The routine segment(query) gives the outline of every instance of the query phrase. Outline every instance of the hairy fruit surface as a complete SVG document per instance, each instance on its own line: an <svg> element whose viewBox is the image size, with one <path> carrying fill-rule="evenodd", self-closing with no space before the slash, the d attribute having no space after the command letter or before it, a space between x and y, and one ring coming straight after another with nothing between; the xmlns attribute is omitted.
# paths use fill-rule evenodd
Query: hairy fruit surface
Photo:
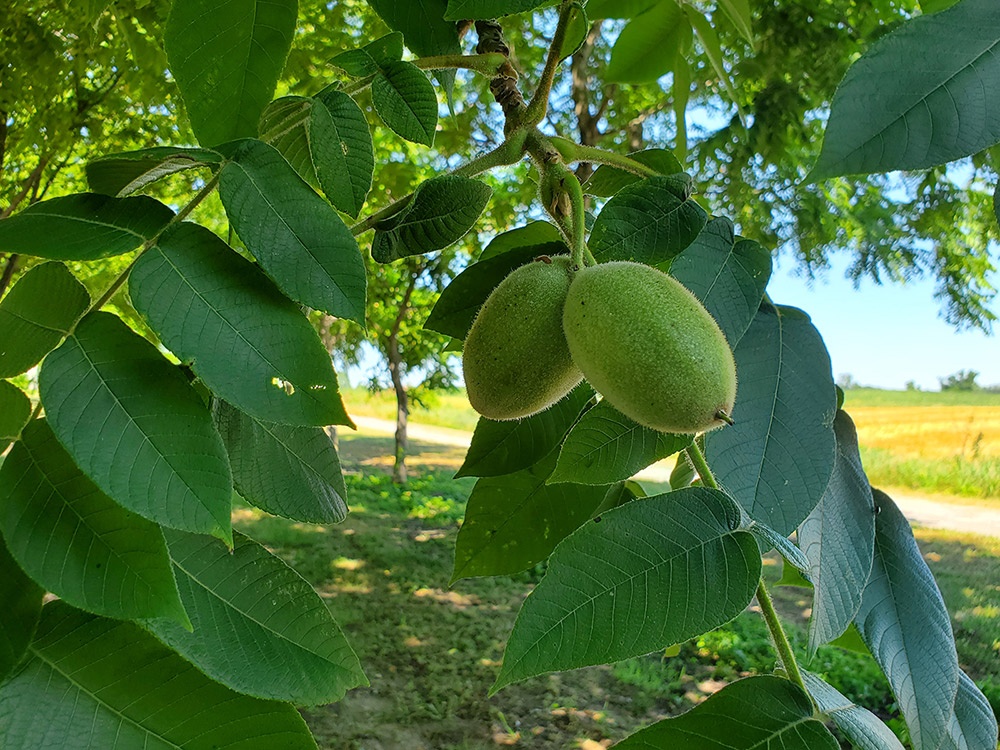
<svg viewBox="0 0 1000 750"><path fill-rule="evenodd" d="M663 432L696 433L722 426L732 411L736 393L736 370L732 352L718 325L692 293L667 274L641 263L611 262L581 269L575 276L567 297L563 320L566 337L573 359L592 386L622 413L641 424Z"/></svg>
<svg viewBox="0 0 1000 750"><path fill-rule="evenodd" d="M514 270L496 288L483 304L467 336L463 352L463 369L469 401L482 416L495 420L519 419L541 411L555 403L582 381L583 375L572 360L562 328L563 309L571 280L571 260L567 255L537 260Z"/></svg>

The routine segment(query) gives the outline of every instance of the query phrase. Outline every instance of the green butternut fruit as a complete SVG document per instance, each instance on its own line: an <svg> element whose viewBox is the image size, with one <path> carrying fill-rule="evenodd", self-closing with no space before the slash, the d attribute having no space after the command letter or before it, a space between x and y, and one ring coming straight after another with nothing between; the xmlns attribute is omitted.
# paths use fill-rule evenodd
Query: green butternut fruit
<svg viewBox="0 0 1000 750"><path fill-rule="evenodd" d="M482 416L495 420L512 420L532 415L554 404L582 381L583 375L573 363L562 328L562 314L572 275L570 258L566 256L540 259L516 269L501 282L483 304L466 338L463 353L463 371L470 403Z"/></svg>
<svg viewBox="0 0 1000 750"><path fill-rule="evenodd" d="M667 274L644 264L629 262L609 262L577 271L568 294L563 320L566 337L573 359L591 385L622 413L643 425L663 432L696 433L719 427L729 420L736 394L736 370L732 352L718 325L693 294Z"/></svg>

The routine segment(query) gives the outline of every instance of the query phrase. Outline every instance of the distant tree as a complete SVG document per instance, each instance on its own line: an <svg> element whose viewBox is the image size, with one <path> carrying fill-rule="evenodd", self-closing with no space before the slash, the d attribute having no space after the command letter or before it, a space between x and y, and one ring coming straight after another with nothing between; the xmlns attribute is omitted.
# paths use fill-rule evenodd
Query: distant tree
<svg viewBox="0 0 1000 750"><path fill-rule="evenodd" d="M845 390L855 389L862 386L855 379L851 373L841 373L837 379L837 385Z"/></svg>
<svg viewBox="0 0 1000 750"><path fill-rule="evenodd" d="M974 391L982 388L975 382L980 373L973 370L961 370L955 373L939 380L941 387L941 391Z"/></svg>
<svg viewBox="0 0 1000 750"><path fill-rule="evenodd" d="M908 380L905 385L905 390L910 391L921 391L920 387L912 380Z"/></svg>

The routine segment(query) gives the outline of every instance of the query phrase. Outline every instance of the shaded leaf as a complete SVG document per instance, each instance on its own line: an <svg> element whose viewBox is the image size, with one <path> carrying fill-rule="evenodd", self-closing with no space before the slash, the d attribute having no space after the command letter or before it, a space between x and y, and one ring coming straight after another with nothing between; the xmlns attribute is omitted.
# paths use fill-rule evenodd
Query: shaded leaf
<svg viewBox="0 0 1000 750"><path fill-rule="evenodd" d="M729 18L740 33L750 44L752 48L755 41L752 28L752 21L751 10L749 4L749 0L719 0L719 6L722 10Z"/></svg>
<svg viewBox="0 0 1000 750"><path fill-rule="evenodd" d="M535 9L546 3L548 0L449 0L445 17L448 20L475 19L491 19Z"/></svg>
<svg viewBox="0 0 1000 750"><path fill-rule="evenodd" d="M593 389L584 382L551 407L524 419L505 421L495 421L480 417L464 461L455 477L473 476L484 477L508 474L526 469L550 454L557 446L593 396Z"/></svg>
<svg viewBox="0 0 1000 750"><path fill-rule="evenodd" d="M110 313L95 312L85 317L70 337L44 360L39 377L39 389L50 427L85 474L111 499L144 517L165 525L211 534L231 542L230 516L232 485L229 465L221 439L212 425L210 413L183 373L164 359L155 347Z"/></svg>
<svg viewBox="0 0 1000 750"><path fill-rule="evenodd" d="M605 485L630 478L646 467L683 449L691 444L693 436L663 433L640 425L619 412L605 400L587 412L571 430L562 446L556 467L549 481Z"/></svg>
<svg viewBox="0 0 1000 750"><path fill-rule="evenodd" d="M38 202L16 215L0 222L0 251L43 257L55 260L94 260L129 252L155 237L175 215L167 206L147 196L116 198L94 193L80 193Z"/></svg>
<svg viewBox="0 0 1000 750"><path fill-rule="evenodd" d="M586 7L589 16L593 19L628 19L646 11L660 0L589 0Z"/></svg>
<svg viewBox="0 0 1000 750"><path fill-rule="evenodd" d="M524 225L504 232L494 237L480 255L478 263L517 248L535 245L544 245L552 243L560 243L564 249L555 253L556 254L568 252L568 248L559 230L552 224L546 221L531 221Z"/></svg>
<svg viewBox="0 0 1000 750"><path fill-rule="evenodd" d="M332 424L352 424L344 409L332 363L315 330L293 302L285 298L256 266L238 255L214 234L198 225L183 223L170 231L134 265L129 284L131 300L169 350L191 366L215 394L248 413L265 420L282 423L321 426Z"/></svg>
<svg viewBox="0 0 1000 750"><path fill-rule="evenodd" d="M364 77L375 74L390 63L401 60L403 55L403 35L398 32L394 32L377 39L360 48L346 51L338 54L331 58L330 63L342 69L351 76L358 77Z"/></svg>
<svg viewBox="0 0 1000 750"><path fill-rule="evenodd" d="M829 356L818 332L803 312L787 307L763 305L734 351L737 365L738 388L733 417L735 425L706 434L706 453L717 480L753 517L784 535L790 534L819 503L833 470L837 445L832 427L837 404Z"/></svg>
<svg viewBox="0 0 1000 750"><path fill-rule="evenodd" d="M863 640L886 675L908 725L915 750L937 749L948 735L959 682L959 671L953 634L948 613L933 577L917 546L908 523L893 501L882 492L874 490L874 499L877 510L874 562L855 621Z"/></svg>
<svg viewBox="0 0 1000 750"><path fill-rule="evenodd" d="M976 153L1000 142L1000 111L995 94L1000 86L1000 57L996 53L1000 35L996 21L996 4L990 0L963 0L946 11L912 18L872 44L865 54L852 65L835 93L819 159L807 179L813 182L837 175L923 169Z"/></svg>
<svg viewBox="0 0 1000 750"><path fill-rule="evenodd" d="M247 501L271 514L309 523L340 523L347 516L346 489L337 452L330 437L322 428L281 425L257 419L220 400L216 400L213 406L214 420L228 451L236 489Z"/></svg>
<svg viewBox="0 0 1000 750"><path fill-rule="evenodd" d="M689 180L685 177L652 177L625 187L606 203L598 216L590 236L590 249L600 262L615 260L632 260L655 265L671 259L691 244L707 223L707 213L689 196Z"/></svg>
<svg viewBox="0 0 1000 750"><path fill-rule="evenodd" d="M297 14L297 0L174 0L164 31L164 43L171 71L184 100L193 131L202 145L212 146L239 138L256 136L260 114L272 97L292 42Z"/></svg>
<svg viewBox="0 0 1000 750"><path fill-rule="evenodd" d="M9 551L24 571L45 588L71 604L96 613L118 618L167 617L187 626L188 620L180 601L160 527L116 504L82 474L44 420L33 420L0 469L0 528Z"/></svg>
<svg viewBox="0 0 1000 750"><path fill-rule="evenodd" d="M135 192L167 176L190 169L202 167L215 168L223 159L219 153L206 149L163 146L106 155L88 162L85 169L88 185L95 192L113 196L124 196Z"/></svg>
<svg viewBox="0 0 1000 750"><path fill-rule="evenodd" d="M109 620L81 612L58 600L45 605L28 661L0 689L0 730L6 750L37 750L41 747L63 748L88 747L128 750L135 748L184 748L188 750L247 750L260 747L264 737L268 746L290 750L315 750L316 745L302 719L291 705L243 696L211 680L132 623Z"/></svg>
<svg viewBox="0 0 1000 750"><path fill-rule="evenodd" d="M363 259L354 236L337 213L306 184L274 148L260 141L249 139L239 143L232 151L220 177L219 194L235 230L265 271L289 297L309 307L364 324L366 277Z"/></svg>
<svg viewBox="0 0 1000 750"><path fill-rule="evenodd" d="M556 548L549 560L548 573L524 602L508 642L501 671L491 691L538 674L622 660L680 642L730 621L744 609L753 596L760 577L761 561L754 537L740 529L740 510L723 492L706 488L688 488L664 495L638 499L601 515L601 522L586 523Z"/></svg>
<svg viewBox="0 0 1000 750"><path fill-rule="evenodd" d="M847 413L841 410L837 412L834 424L837 454L832 475L820 502L800 526L798 533L799 544L809 560L809 574L815 588L809 631L809 652L814 655L819 646L840 636L851 623L860 606L862 593L871 571L875 531L875 509L871 489L861 463L855 427Z"/></svg>
<svg viewBox="0 0 1000 750"><path fill-rule="evenodd" d="M676 0L661 0L656 4L636 17L623 28L614 45L607 69L607 81L622 83L652 83L673 69L675 60L682 49L690 46L692 38L691 26Z"/></svg>
<svg viewBox="0 0 1000 750"><path fill-rule="evenodd" d="M254 541L236 532L232 553L212 538L168 530L166 534L182 600L194 626L191 632L168 621L148 621L144 624L161 640L214 679L238 691L257 697L291 701L297 705L315 705L340 700L348 689L367 683L357 658L322 599L299 574Z"/></svg>
<svg viewBox="0 0 1000 750"><path fill-rule="evenodd" d="M552 453L528 469L507 475L480 479L476 484L469 498L464 521L456 541L455 564L451 582L467 577L508 574L520 572L545 559L559 542L585 522L603 502L607 488L570 484L548 485L546 481L554 468L556 453Z"/></svg>
<svg viewBox="0 0 1000 750"><path fill-rule="evenodd" d="M692 709L674 718L663 720L634 734L614 746L623 750L662 750L666 748L687 748L704 750L839 750L839 745L833 736L813 714L813 707L808 695L788 680L773 676L757 676L739 680L726 686Z"/></svg>
<svg viewBox="0 0 1000 750"><path fill-rule="evenodd" d="M32 405L27 395L11 383L0 379L0 453L6 450L7 446L17 438L21 430L31 417Z"/></svg>
<svg viewBox="0 0 1000 750"><path fill-rule="evenodd" d="M380 118L391 130L404 139L429 146L433 145L437 122L437 99L432 85L424 72L411 63L404 61L397 61L386 65L372 82L372 102Z"/></svg>
<svg viewBox="0 0 1000 750"><path fill-rule="evenodd" d="M483 182L457 175L444 175L427 180L420 185L405 208L394 216L377 224L371 251L376 262L387 263L408 256L422 254L445 248L462 238L473 226L492 195L492 189Z"/></svg>
<svg viewBox="0 0 1000 750"><path fill-rule="evenodd" d="M7 378L25 372L36 364L58 344L89 305L91 300L87 290L62 263L49 262L33 267L24 274L0 303L0 377Z"/></svg>
<svg viewBox="0 0 1000 750"><path fill-rule="evenodd" d="M997 719L989 702L973 681L965 673L960 671L958 689L947 736L939 750L973 750L977 748L987 748L991 750L997 746L998 734Z"/></svg>
<svg viewBox="0 0 1000 750"><path fill-rule="evenodd" d="M854 704L833 687L812 673L802 670L803 679L810 694L820 710L832 718L840 730L850 741L857 750L904 750L903 746L893 732L876 716L866 709Z"/></svg>
<svg viewBox="0 0 1000 750"><path fill-rule="evenodd" d="M5 604L0 611L0 683L2 683L22 658L26 652L38 622L42 607L44 590L28 577L15 561L0 538L0 600Z"/></svg>
<svg viewBox="0 0 1000 750"><path fill-rule="evenodd" d="M727 219L719 217L711 220L690 246L673 259L668 271L699 299L719 325L731 347L735 347L751 323L758 309L771 274L772 266L770 253L759 243L734 236L733 224Z"/></svg>
<svg viewBox="0 0 1000 750"><path fill-rule="evenodd" d="M311 121L312 141L318 145L315 167L320 186L334 207L356 218L364 205L372 183L374 160L372 141L367 120L362 110L350 96L340 91L327 91L319 94L314 100Z"/></svg>
<svg viewBox="0 0 1000 750"><path fill-rule="evenodd" d="M600 197L611 197L624 187L642 180L640 176L624 170L606 165L600 165L584 186L585 192ZM657 170L662 175L671 175L683 172L683 168L672 152L666 149L653 148L630 153L628 156L639 163Z"/></svg>

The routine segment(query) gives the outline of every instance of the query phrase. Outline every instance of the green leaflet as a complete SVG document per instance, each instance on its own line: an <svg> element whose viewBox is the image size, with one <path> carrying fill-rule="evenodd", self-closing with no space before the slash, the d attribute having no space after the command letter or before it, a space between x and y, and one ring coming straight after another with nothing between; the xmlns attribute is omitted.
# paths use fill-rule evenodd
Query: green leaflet
<svg viewBox="0 0 1000 750"><path fill-rule="evenodd" d="M258 140L240 141L229 153L231 158L221 172L219 187L220 198L237 233L265 271L289 297L309 307L364 324L366 277L363 259L353 235L338 214L308 186L274 148Z"/></svg>
<svg viewBox="0 0 1000 750"><path fill-rule="evenodd" d="M662 0L636 17L623 29L615 43L607 70L607 79L612 82L625 83L652 83L673 69L678 58L683 59L683 50L690 47L692 39L691 25L675 0Z"/></svg>
<svg viewBox="0 0 1000 750"><path fill-rule="evenodd" d="M865 708L855 705L834 688L815 675L803 670L802 674L806 687L819 709L831 717L841 731L857 750L904 750L903 746L893 732L877 717Z"/></svg>
<svg viewBox="0 0 1000 750"><path fill-rule="evenodd" d="M735 347L752 322L761 302L772 268L771 254L759 243L734 236L734 228L729 220L721 217L712 219L694 241L671 262L669 272L699 299L719 325L731 347Z"/></svg>
<svg viewBox="0 0 1000 750"><path fill-rule="evenodd" d="M947 10L911 19L875 42L848 70L834 97L820 157L807 179L817 181L838 175L923 169L976 153L1000 141L1000 108L991 93L1000 85L1000 57L996 53L1000 35L996 21L996 5L990 0L963 0Z"/></svg>
<svg viewBox="0 0 1000 750"><path fill-rule="evenodd" d="M733 417L735 424L706 434L706 454L718 481L756 519L787 537L818 504L828 483L835 462L836 442L833 430L836 396L829 357L822 339L806 315L797 309L763 304L734 351L737 365L738 388Z"/></svg>
<svg viewBox="0 0 1000 750"><path fill-rule="evenodd" d="M239 138L256 136L260 114L271 99L292 42L297 14L297 0L174 0L164 32L164 42L171 71L183 98L195 135L203 146L212 146Z"/></svg>
<svg viewBox="0 0 1000 750"><path fill-rule="evenodd" d="M671 259L693 242L707 222L707 214L697 203L690 199L687 180L680 177L652 177L623 188L603 207L591 231L590 248L598 261L631 260L655 265Z"/></svg>
<svg viewBox="0 0 1000 750"><path fill-rule="evenodd" d="M742 679L728 685L689 711L674 718L663 720L632 735L614 746L623 750L662 750L666 748L689 748L699 750L838 750L839 745L833 736L813 714L813 708L808 695L788 680L773 676L760 676Z"/></svg>
<svg viewBox="0 0 1000 750"><path fill-rule="evenodd" d="M87 290L62 263L51 262L35 266L24 274L0 303L0 377L8 378L25 372L36 364L60 342L91 302Z"/></svg>
<svg viewBox="0 0 1000 750"><path fill-rule="evenodd" d="M492 19L507 15L533 10L544 4L548 0L449 0L445 17L448 20L475 19Z"/></svg>
<svg viewBox="0 0 1000 750"><path fill-rule="evenodd" d="M39 388L49 424L78 466L101 490L118 503L148 519L166 525L215 535L231 543L230 513L232 486L229 464L207 408L182 372L162 357L155 347L110 313L95 312L85 317L61 346L45 358L39 377Z"/></svg>
<svg viewBox="0 0 1000 750"><path fill-rule="evenodd" d="M271 514L309 523L340 523L347 516L346 489L337 452L330 437L322 428L281 425L257 419L220 400L216 400L213 406L213 417L228 451L236 489L244 499Z"/></svg>
<svg viewBox="0 0 1000 750"><path fill-rule="evenodd" d="M404 139L429 146L433 145L437 122L437 99L432 85L424 72L411 63L404 61L397 61L386 64L372 82L372 102L376 111L387 127Z"/></svg>
<svg viewBox="0 0 1000 750"><path fill-rule="evenodd" d="M44 420L35 420L28 426L0 470L0 529L11 555L34 580L69 603L93 612L122 619L145 617L166 617L189 626L174 580L160 527L117 505L82 474Z"/></svg>
<svg viewBox="0 0 1000 750"><path fill-rule="evenodd" d="M168 348L191 367L216 394L246 412L268 421L304 425L352 424L344 409L332 363L317 334L297 306L285 297L256 266L238 255L213 233L197 225L184 223L172 229L136 263L129 280L130 299Z"/></svg>
<svg viewBox="0 0 1000 750"><path fill-rule="evenodd" d="M258 697L290 701L297 705L315 705L338 701L350 688L368 684L357 658L323 600L301 576L256 542L236 532L232 552L212 538L168 530L166 535L182 599L194 626L191 632L168 621L148 621L144 624L161 640L213 678L237 691Z"/></svg>
<svg viewBox="0 0 1000 750"><path fill-rule="evenodd" d="M990 703L969 676L960 670L958 689L947 736L939 750L961 750L965 748L994 748L997 744L998 735L997 718Z"/></svg>
<svg viewBox="0 0 1000 750"><path fill-rule="evenodd" d="M427 180L420 185L405 208L395 215L376 225L371 252L376 262L387 263L407 256L422 254L445 248L462 238L472 227L491 197L492 189L481 181L456 175L446 175Z"/></svg>
<svg viewBox="0 0 1000 750"><path fill-rule="evenodd" d="M336 55L329 62L342 69L351 76L358 77L363 77L376 74L386 65L401 60L403 55L403 35L398 32L393 32L371 42L360 48L343 52Z"/></svg>
<svg viewBox="0 0 1000 750"><path fill-rule="evenodd" d="M601 165L583 187L586 193L600 197L611 197L627 185L638 182L643 179L639 175L608 165ZM654 148L630 153L628 156L639 163L657 170L660 175L671 175L683 172L683 167L670 150Z"/></svg>
<svg viewBox="0 0 1000 750"><path fill-rule="evenodd" d="M828 485L818 505L802 523L798 531L798 544L809 560L809 576L815 588L809 631L809 651L813 656L820 645L830 642L845 632L860 607L862 592L871 572L875 532L875 509L871 489L861 464L855 427L847 413L839 409L834 422L837 454L833 472Z"/></svg>
<svg viewBox="0 0 1000 750"><path fill-rule="evenodd" d="M566 433L593 397L595 391L583 382L553 406L527 418L508 421L495 421L484 418L479 419L463 464L457 472L455 477L474 476L499 476L527 469L549 454L559 445Z"/></svg>
<svg viewBox="0 0 1000 750"><path fill-rule="evenodd" d="M80 193L39 202L0 223L0 251L30 255L57 260L94 260L129 252L155 237L173 217L173 212L166 206L147 196L116 198L94 193Z"/></svg>
<svg viewBox="0 0 1000 750"><path fill-rule="evenodd" d="M602 401L584 415L568 434L559 454L558 462L549 482L571 482L604 485L627 479L653 463L674 454L690 445L693 436L663 433L641 426L619 412L606 401Z"/></svg>
<svg viewBox="0 0 1000 750"><path fill-rule="evenodd" d="M909 727L915 750L938 749L949 733L959 682L959 669L950 619L934 579L914 539L908 523L891 499L875 489L876 522L874 562L855 621L863 640L886 675Z"/></svg>
<svg viewBox="0 0 1000 750"><path fill-rule="evenodd" d="M483 478L477 482L469 498L465 518L456 543L455 562L452 582L467 577L508 574L522 571L545 559L556 545L588 519L602 505L608 487L563 484L555 485L545 484L555 464L555 451L528 469L504 476Z"/></svg>
<svg viewBox="0 0 1000 750"><path fill-rule="evenodd" d="M504 232L493 238L479 256L478 263L520 247L535 245L545 245L551 243L560 243L564 248L554 254L564 253L569 251L561 234L557 227L546 221L531 221L524 225Z"/></svg>
<svg viewBox="0 0 1000 750"><path fill-rule="evenodd" d="M592 19L624 19L631 18L651 8L659 0L589 0L586 6L588 15Z"/></svg>
<svg viewBox="0 0 1000 750"><path fill-rule="evenodd" d="M11 383L7 381L0 381L0 454L4 451L10 443L16 439L21 430L31 417L32 405L27 395Z"/></svg>
<svg viewBox="0 0 1000 750"><path fill-rule="evenodd" d="M291 705L243 696L211 680L132 623L110 620L83 613L58 600L45 605L29 658L9 681L0 686L0 736L4 736L4 750L37 750L42 747L69 748L85 746L124 750L135 748L184 748L188 750L245 750L267 746L287 750L315 750L316 745L302 719Z"/></svg>
<svg viewBox="0 0 1000 750"><path fill-rule="evenodd" d="M4 681L25 654L34 633L42 608L44 590L28 577L14 560L2 539L0 539L0 601L4 601L4 607L0 611L0 685Z"/></svg>
<svg viewBox="0 0 1000 750"><path fill-rule="evenodd" d="M502 667L492 692L512 683L549 672L612 662L657 650L719 626L737 616L751 600L759 580L762 561L753 535L740 529L740 512L733 500L720 491L698 487L635 500L604 514L578 529L557 547L549 559L548 573L524 602L508 642Z"/></svg>
<svg viewBox="0 0 1000 750"><path fill-rule="evenodd" d="M88 162L85 168L88 184L93 191L111 196L122 196L131 194L167 176L190 169L207 167L215 169L223 159L219 153L207 149L176 147L153 147L147 149L106 155Z"/></svg>

